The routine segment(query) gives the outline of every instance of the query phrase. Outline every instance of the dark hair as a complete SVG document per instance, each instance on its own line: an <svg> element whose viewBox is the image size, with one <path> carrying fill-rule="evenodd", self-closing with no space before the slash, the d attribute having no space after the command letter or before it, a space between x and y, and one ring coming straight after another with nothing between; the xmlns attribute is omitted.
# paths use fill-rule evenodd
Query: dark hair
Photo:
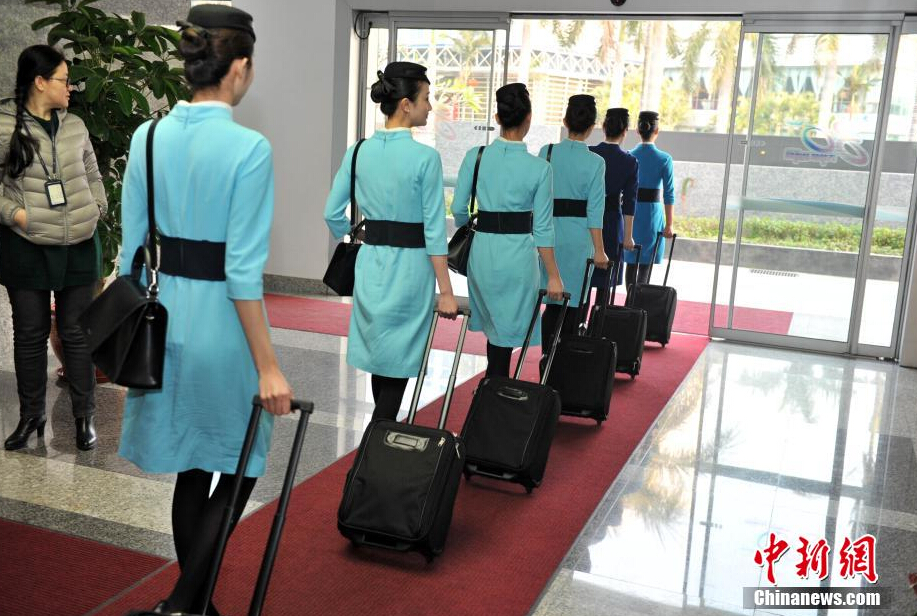
<svg viewBox="0 0 917 616"><path fill-rule="evenodd" d="M48 80L57 68L65 59L60 51L48 45L33 45L22 51L18 59L15 86L15 127L11 136L5 172L12 178L18 178L32 164L37 146L35 139L23 130L25 107L29 97L30 89L36 77L40 76Z"/></svg>
<svg viewBox="0 0 917 616"><path fill-rule="evenodd" d="M370 95L372 101L380 105L380 109L385 116L389 117L393 115L402 99L407 98L415 103L421 90L421 83L429 83L428 79L396 77L385 77L382 71L377 71L377 81L372 85Z"/></svg>
<svg viewBox="0 0 917 616"><path fill-rule="evenodd" d="M184 70L186 79L193 91L205 88L217 86L228 72L233 61L240 58L252 59L255 39L251 34L243 30L223 28L206 29L198 26L188 24L182 27L179 51L185 62Z"/></svg>
<svg viewBox="0 0 917 616"><path fill-rule="evenodd" d="M622 135L629 127L629 115L626 109L620 108L611 108L606 111L606 115L603 124L603 129L607 138L614 139Z"/></svg>
<svg viewBox="0 0 917 616"><path fill-rule="evenodd" d="M658 115L653 112L641 112L641 113L638 119L638 125L637 129L642 139L645 141L649 140L658 128Z"/></svg>
<svg viewBox="0 0 917 616"><path fill-rule="evenodd" d="M505 85L496 91L497 109L497 113L501 126L505 129L515 128L521 125L532 110L530 96L524 84L517 83Z"/></svg>
<svg viewBox="0 0 917 616"><path fill-rule="evenodd" d="M582 102L570 102L567 107L565 114L564 119L570 132L579 134L583 133L595 124L597 117L597 110L594 103L591 104Z"/></svg>

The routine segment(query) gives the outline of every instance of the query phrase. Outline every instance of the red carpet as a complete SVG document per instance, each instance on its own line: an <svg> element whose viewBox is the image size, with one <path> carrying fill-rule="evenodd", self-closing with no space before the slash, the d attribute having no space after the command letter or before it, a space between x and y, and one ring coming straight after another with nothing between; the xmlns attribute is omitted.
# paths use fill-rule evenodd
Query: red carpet
<svg viewBox="0 0 917 616"><path fill-rule="evenodd" d="M0 519L0 544L3 556L0 560L0 613L11 616L80 616L137 582L166 563L165 559L32 526Z"/></svg>
<svg viewBox="0 0 917 616"><path fill-rule="evenodd" d="M271 326L279 328L342 336L346 336L349 328L351 305L340 302L290 296L266 294L264 298ZM442 350L454 350L460 328L458 321L443 320L438 324L433 347ZM486 339L482 332L474 332L468 331L465 342L465 354L486 355Z"/></svg>
<svg viewBox="0 0 917 616"><path fill-rule="evenodd" d="M336 531L336 512L345 476L353 461L352 453L298 486L293 492L287 524L266 606L265 616L383 614L387 616L470 615L522 616L527 613L625 462L708 342L702 337L675 335L668 348L647 347L643 371L636 381L618 379L612 400L611 420L599 428L593 422L564 418L558 429L543 486L529 496L518 486L476 478L460 487L446 552L429 567L421 556L369 549L355 550ZM224 613L245 614L274 509L273 504L241 522L230 544L215 601ZM122 616L129 608L150 606L167 594L178 572L175 565L99 613L104 616ZM448 428L459 432L479 376L457 388ZM435 424L440 400L429 405L420 416L423 423ZM525 374L530 379L536 372L534 355L530 355Z"/></svg>
<svg viewBox="0 0 917 616"><path fill-rule="evenodd" d="M264 295L271 326L281 328L336 335L346 335L349 325L351 304L307 298L276 295ZM793 314L788 312L737 307L734 316L734 328L781 334L788 333ZM708 332L710 307L707 303L679 300L672 331L706 336ZM453 350L459 330L458 322L444 321L438 328L434 344L436 349ZM467 353L481 355L486 354L486 340L481 332L469 332L465 348ZM726 308L718 305L717 314L717 326L725 326ZM623 303L625 295L616 297L617 303Z"/></svg>

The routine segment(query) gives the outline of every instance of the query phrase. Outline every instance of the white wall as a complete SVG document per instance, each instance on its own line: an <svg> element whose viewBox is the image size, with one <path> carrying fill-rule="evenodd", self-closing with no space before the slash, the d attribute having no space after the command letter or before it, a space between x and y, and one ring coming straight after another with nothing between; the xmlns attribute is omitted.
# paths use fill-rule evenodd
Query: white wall
<svg viewBox="0 0 917 616"><path fill-rule="evenodd" d="M625 12L671 15L693 13L791 12L795 10L860 13L867 12L915 10L914 0L859 1L849 0L810 0L805 4L795 0L628 0L623 9L615 9L608 0L489 0L235 0L234 5L253 14L256 33L255 84L235 114L239 121L264 133L274 146L276 207L268 274L320 280L327 264L330 237L321 214L332 177L352 136L348 134L347 116L351 67L352 10L427 11L465 11L556 12L561 5L566 12L621 14Z"/></svg>

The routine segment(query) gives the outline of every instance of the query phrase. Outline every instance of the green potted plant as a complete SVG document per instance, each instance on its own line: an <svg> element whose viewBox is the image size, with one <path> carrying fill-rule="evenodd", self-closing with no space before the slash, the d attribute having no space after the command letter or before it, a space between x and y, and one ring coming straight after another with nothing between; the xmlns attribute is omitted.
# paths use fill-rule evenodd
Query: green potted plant
<svg viewBox="0 0 917 616"><path fill-rule="evenodd" d="M112 274L119 250L121 234L121 190L131 138L137 127L151 117L164 114L177 102L189 96L177 50L180 33L167 27L147 24L144 13L132 12L129 18L93 7L97 0L25 0L27 4L42 3L59 7L59 12L33 22L32 30L48 29L47 44L62 46L71 58L70 77L76 88L71 96L68 112L79 116L87 126L107 195L108 211L99 221L98 229L102 252L102 279ZM61 358L59 340L54 352ZM52 334L52 348L57 335Z"/></svg>

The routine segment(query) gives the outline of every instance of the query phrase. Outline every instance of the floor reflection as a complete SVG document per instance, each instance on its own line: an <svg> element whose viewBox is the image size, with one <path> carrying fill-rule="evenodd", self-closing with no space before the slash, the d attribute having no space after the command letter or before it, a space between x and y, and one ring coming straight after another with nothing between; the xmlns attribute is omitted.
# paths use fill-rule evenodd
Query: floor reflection
<svg viewBox="0 0 917 616"><path fill-rule="evenodd" d="M765 548L772 532L792 546L775 567L776 581L783 586L870 586L860 578L842 579L838 555L845 541L871 534L877 538L876 560L880 585L891 587L891 613L910 614L917 611L917 599L907 586L907 573L917 567L917 492L913 479L917 474L913 423L899 416L914 413L916 373L890 364L713 343L647 435L627 473L622 474L536 608L534 614L722 614L782 613L743 608L743 587L767 586L764 569L754 563L755 551ZM800 536L813 544L824 537L830 549L830 576L823 582L798 578ZM592 611L584 597L593 596L597 606L616 605L622 593L643 602L624 611ZM823 608L786 611L798 615L827 613Z"/></svg>

